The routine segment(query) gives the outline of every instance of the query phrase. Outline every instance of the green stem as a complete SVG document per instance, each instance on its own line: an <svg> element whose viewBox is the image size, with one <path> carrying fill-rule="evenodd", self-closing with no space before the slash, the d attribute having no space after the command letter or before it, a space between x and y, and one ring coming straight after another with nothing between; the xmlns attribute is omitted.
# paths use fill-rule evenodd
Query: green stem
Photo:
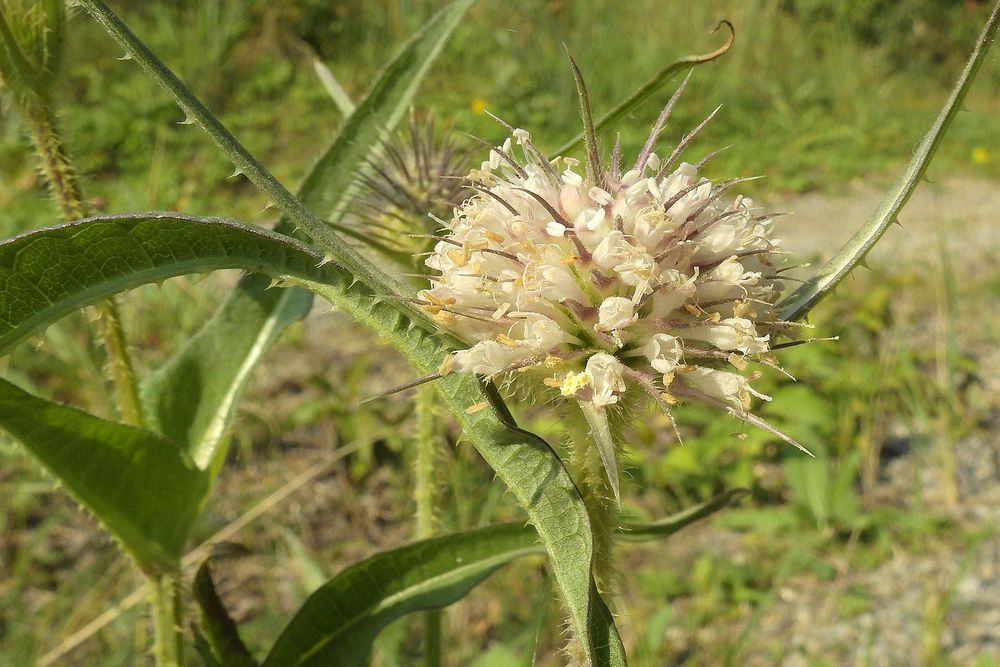
<svg viewBox="0 0 1000 667"><path fill-rule="evenodd" d="M71 221L87 217L87 209L76 173L57 128L51 104L26 104L21 111L27 122L32 140L41 160L41 169L49 189L59 206L64 220ZM119 411L122 419L129 425L142 426L142 414L134 368L128 351L116 301L112 296L96 305L101 336L108 359L108 365Z"/></svg>
<svg viewBox="0 0 1000 667"><path fill-rule="evenodd" d="M614 565L614 552L615 536L618 529L618 505L608 484L606 470L593 439L579 418L569 419L568 436L569 460L567 464L587 508L594 538L593 557L593 573L599 591L606 599L613 598L616 590L616 571Z"/></svg>
<svg viewBox="0 0 1000 667"><path fill-rule="evenodd" d="M438 489L436 475L441 445L439 421L435 412L436 391L429 383L418 387L415 398L416 439L414 470L414 498L416 506L415 536L417 540L430 538L438 532L437 508L438 504ZM424 637L424 666L429 667L440 667L442 659L442 610L429 610L422 613Z"/></svg>
<svg viewBox="0 0 1000 667"><path fill-rule="evenodd" d="M178 596L177 577L173 574L148 575L148 584L150 588L150 601L153 613L154 639L154 655L156 667L180 667L182 657L182 646L180 628L180 612Z"/></svg>
<svg viewBox="0 0 1000 667"><path fill-rule="evenodd" d="M138 427L143 427L143 418L136 377L131 357L128 352L126 340L115 297L109 297L95 306L98 316L98 325L108 359L108 368L110 373L121 418L127 424Z"/></svg>
<svg viewBox="0 0 1000 667"><path fill-rule="evenodd" d="M328 254L331 260L348 271L360 282L364 283L376 293L392 295L402 293L398 282L363 258L359 253L335 233L334 228L346 233L351 231L321 218L310 211L255 158L151 50L100 0L79 0L79 4L109 33L144 70L172 96L189 121L200 126L242 174L263 192L268 199L291 221L310 235Z"/></svg>
<svg viewBox="0 0 1000 667"><path fill-rule="evenodd" d="M437 491L436 472L440 443L438 420L435 413L436 392L432 385L426 384L418 387L415 396L416 441L414 469L414 496L416 507L416 519L415 538L426 539L436 534L438 527L436 512L437 502Z"/></svg>

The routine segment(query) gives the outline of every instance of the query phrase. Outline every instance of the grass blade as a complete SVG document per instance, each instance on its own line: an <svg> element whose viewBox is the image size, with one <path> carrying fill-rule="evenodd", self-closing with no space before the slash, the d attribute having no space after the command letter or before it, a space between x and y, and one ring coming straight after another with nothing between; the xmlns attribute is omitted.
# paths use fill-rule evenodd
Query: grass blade
<svg viewBox="0 0 1000 667"><path fill-rule="evenodd" d="M781 319L792 321L799 319L824 297L852 270L859 265L897 217L925 173L936 149L959 109L988 52L1000 24L1000 1L994 7L967 63L949 97L929 131L924 137L907 166L864 226L811 278L778 304Z"/></svg>
<svg viewBox="0 0 1000 667"><path fill-rule="evenodd" d="M0 379L0 426L15 438L65 487L68 492L101 522L146 572L173 571L177 567L190 529L208 492L209 480L175 445L148 431L100 419L87 413L38 398Z"/></svg>
<svg viewBox="0 0 1000 667"><path fill-rule="evenodd" d="M717 25L713 32L723 25L727 27L730 33L726 43L718 49L708 54L685 57L667 65L646 82L633 94L620 102L610 111L599 119L594 125L595 134L612 127L628 114L653 95L675 76L698 65L709 62L725 54L732 47L735 37L735 32L731 23L724 20ZM586 135L582 132L554 151L551 155L567 155L583 144Z"/></svg>
<svg viewBox="0 0 1000 667"><path fill-rule="evenodd" d="M330 69L318 58L313 58L313 65L314 70L321 83L328 93L341 113L346 117L350 116L355 111L356 107L354 102Z"/></svg>

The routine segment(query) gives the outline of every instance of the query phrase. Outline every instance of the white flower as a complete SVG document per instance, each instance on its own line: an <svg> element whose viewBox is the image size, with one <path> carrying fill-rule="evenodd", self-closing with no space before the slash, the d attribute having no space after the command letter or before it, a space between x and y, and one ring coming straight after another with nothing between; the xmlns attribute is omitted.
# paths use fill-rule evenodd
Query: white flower
<svg viewBox="0 0 1000 667"><path fill-rule="evenodd" d="M683 333L686 338L708 342L723 351L736 350L746 354L754 354L767 352L769 336L758 337L753 323L749 319L733 317L721 320L718 324L692 327Z"/></svg>
<svg viewBox="0 0 1000 667"><path fill-rule="evenodd" d="M605 332L624 329L637 320L638 316L635 312L635 304L629 299L617 296L612 296L603 300L598 310L598 323L595 330Z"/></svg>
<svg viewBox="0 0 1000 667"><path fill-rule="evenodd" d="M585 370L592 395L590 402L597 406L605 406L617 403L619 394L625 391L626 387L623 375L623 364L615 357L606 353L598 353L589 358Z"/></svg>
<svg viewBox="0 0 1000 667"><path fill-rule="evenodd" d="M722 195L734 182L713 185L689 163L669 164L647 153L631 169L589 164L585 172L573 158L545 159L524 130L513 130L514 139L494 149L484 166L470 175L477 192L456 209L427 264L435 273L430 288L419 293L419 300L433 317L473 344L450 358L441 372L469 371L486 377L519 369L518 377L538 376L560 396L585 403L591 415L619 402L623 392L637 390L648 394L665 410L679 399L697 400L748 417L753 397L768 399L750 386L751 379L739 373L752 361L768 362L772 336L783 328L773 308L781 289L776 270L778 242L772 239L769 215L756 213L751 200L741 197L725 200Z"/></svg>
<svg viewBox="0 0 1000 667"><path fill-rule="evenodd" d="M460 372L469 371L478 375L489 376L505 371L515 362L525 357L524 350L519 350L492 340L486 340L478 343L466 350L454 354L452 370Z"/></svg>
<svg viewBox="0 0 1000 667"><path fill-rule="evenodd" d="M683 348L680 339L667 334L659 333L652 336L643 348L643 353L648 359L651 367L658 372L664 374L671 373L680 363L683 353Z"/></svg>
<svg viewBox="0 0 1000 667"><path fill-rule="evenodd" d="M717 399L730 404L742 412L748 411L751 403L750 395L769 401L771 397L753 390L746 378L735 373L699 367L695 367L683 374L683 379L696 390L709 397Z"/></svg>

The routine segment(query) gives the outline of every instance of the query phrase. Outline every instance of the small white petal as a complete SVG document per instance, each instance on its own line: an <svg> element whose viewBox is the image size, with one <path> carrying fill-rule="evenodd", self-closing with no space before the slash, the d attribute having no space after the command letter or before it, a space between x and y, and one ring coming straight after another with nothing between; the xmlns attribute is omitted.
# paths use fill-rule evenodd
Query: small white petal
<svg viewBox="0 0 1000 667"><path fill-rule="evenodd" d="M554 237L560 237L564 236L566 230L566 226L556 221L553 220L548 222L545 228L547 235Z"/></svg>
<svg viewBox="0 0 1000 667"><path fill-rule="evenodd" d="M635 304L629 299L622 297L614 296L604 299L598 310L598 323L595 329L599 331L612 331L624 329L636 321L639 316L634 312Z"/></svg>
<svg viewBox="0 0 1000 667"><path fill-rule="evenodd" d="M606 353L599 353L590 357L586 365L585 371L589 379L589 383L592 393L591 402L597 406L604 406L617 403L619 394L626 389L622 371L624 367L614 356Z"/></svg>
<svg viewBox="0 0 1000 667"><path fill-rule="evenodd" d="M570 186L577 187L581 186L584 181L583 177L578 174L568 167L562 174L562 178L563 182Z"/></svg>
<svg viewBox="0 0 1000 667"><path fill-rule="evenodd" d="M594 186L588 192L589 197L596 203L602 206L609 204L612 200L612 196L604 189Z"/></svg>
<svg viewBox="0 0 1000 667"><path fill-rule="evenodd" d="M643 353L650 361L651 367L658 372L666 374L674 370L680 363L683 351L681 341L675 337L661 332L653 336L643 348Z"/></svg>

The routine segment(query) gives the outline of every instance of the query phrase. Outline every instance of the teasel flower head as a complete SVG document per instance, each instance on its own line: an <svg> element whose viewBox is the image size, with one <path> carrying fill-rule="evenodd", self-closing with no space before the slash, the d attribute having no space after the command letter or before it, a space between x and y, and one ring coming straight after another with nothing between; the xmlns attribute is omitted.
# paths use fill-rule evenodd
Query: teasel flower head
<svg viewBox="0 0 1000 667"><path fill-rule="evenodd" d="M434 242L432 237L438 226L434 220L450 216L453 208L461 202L466 189L464 178L471 162L471 146L461 141L460 136L448 131L436 131L433 119L430 115L421 120L411 108L408 125L386 139L380 153L368 163L369 170L359 179L360 191L350 207L349 225L364 237L366 243L381 250L387 255L410 261L431 249Z"/></svg>
<svg viewBox="0 0 1000 667"><path fill-rule="evenodd" d="M439 373L470 372L486 378L534 376L553 396L577 402L588 420L614 491L618 494L616 452L606 417L629 392L643 392L668 413L681 401L700 402L767 429L791 443L798 444L750 412L755 400L771 400L752 386L757 374L748 371L752 362L775 365L769 354L775 336L789 325L778 320L774 306L781 291L779 241L772 236L772 215L758 209L751 199L730 192L746 178L713 183L699 173L702 165L679 161L680 155L711 116L681 140L665 158L653 150L683 84L657 121L646 144L632 163L623 168L620 146L616 145L609 164L601 163L587 108L584 112L588 159L583 164L569 157L546 158L523 129L510 128L510 134L467 179L475 194L454 209L426 265L435 272L431 287L419 293L419 301L430 315L470 344L447 358Z"/></svg>

